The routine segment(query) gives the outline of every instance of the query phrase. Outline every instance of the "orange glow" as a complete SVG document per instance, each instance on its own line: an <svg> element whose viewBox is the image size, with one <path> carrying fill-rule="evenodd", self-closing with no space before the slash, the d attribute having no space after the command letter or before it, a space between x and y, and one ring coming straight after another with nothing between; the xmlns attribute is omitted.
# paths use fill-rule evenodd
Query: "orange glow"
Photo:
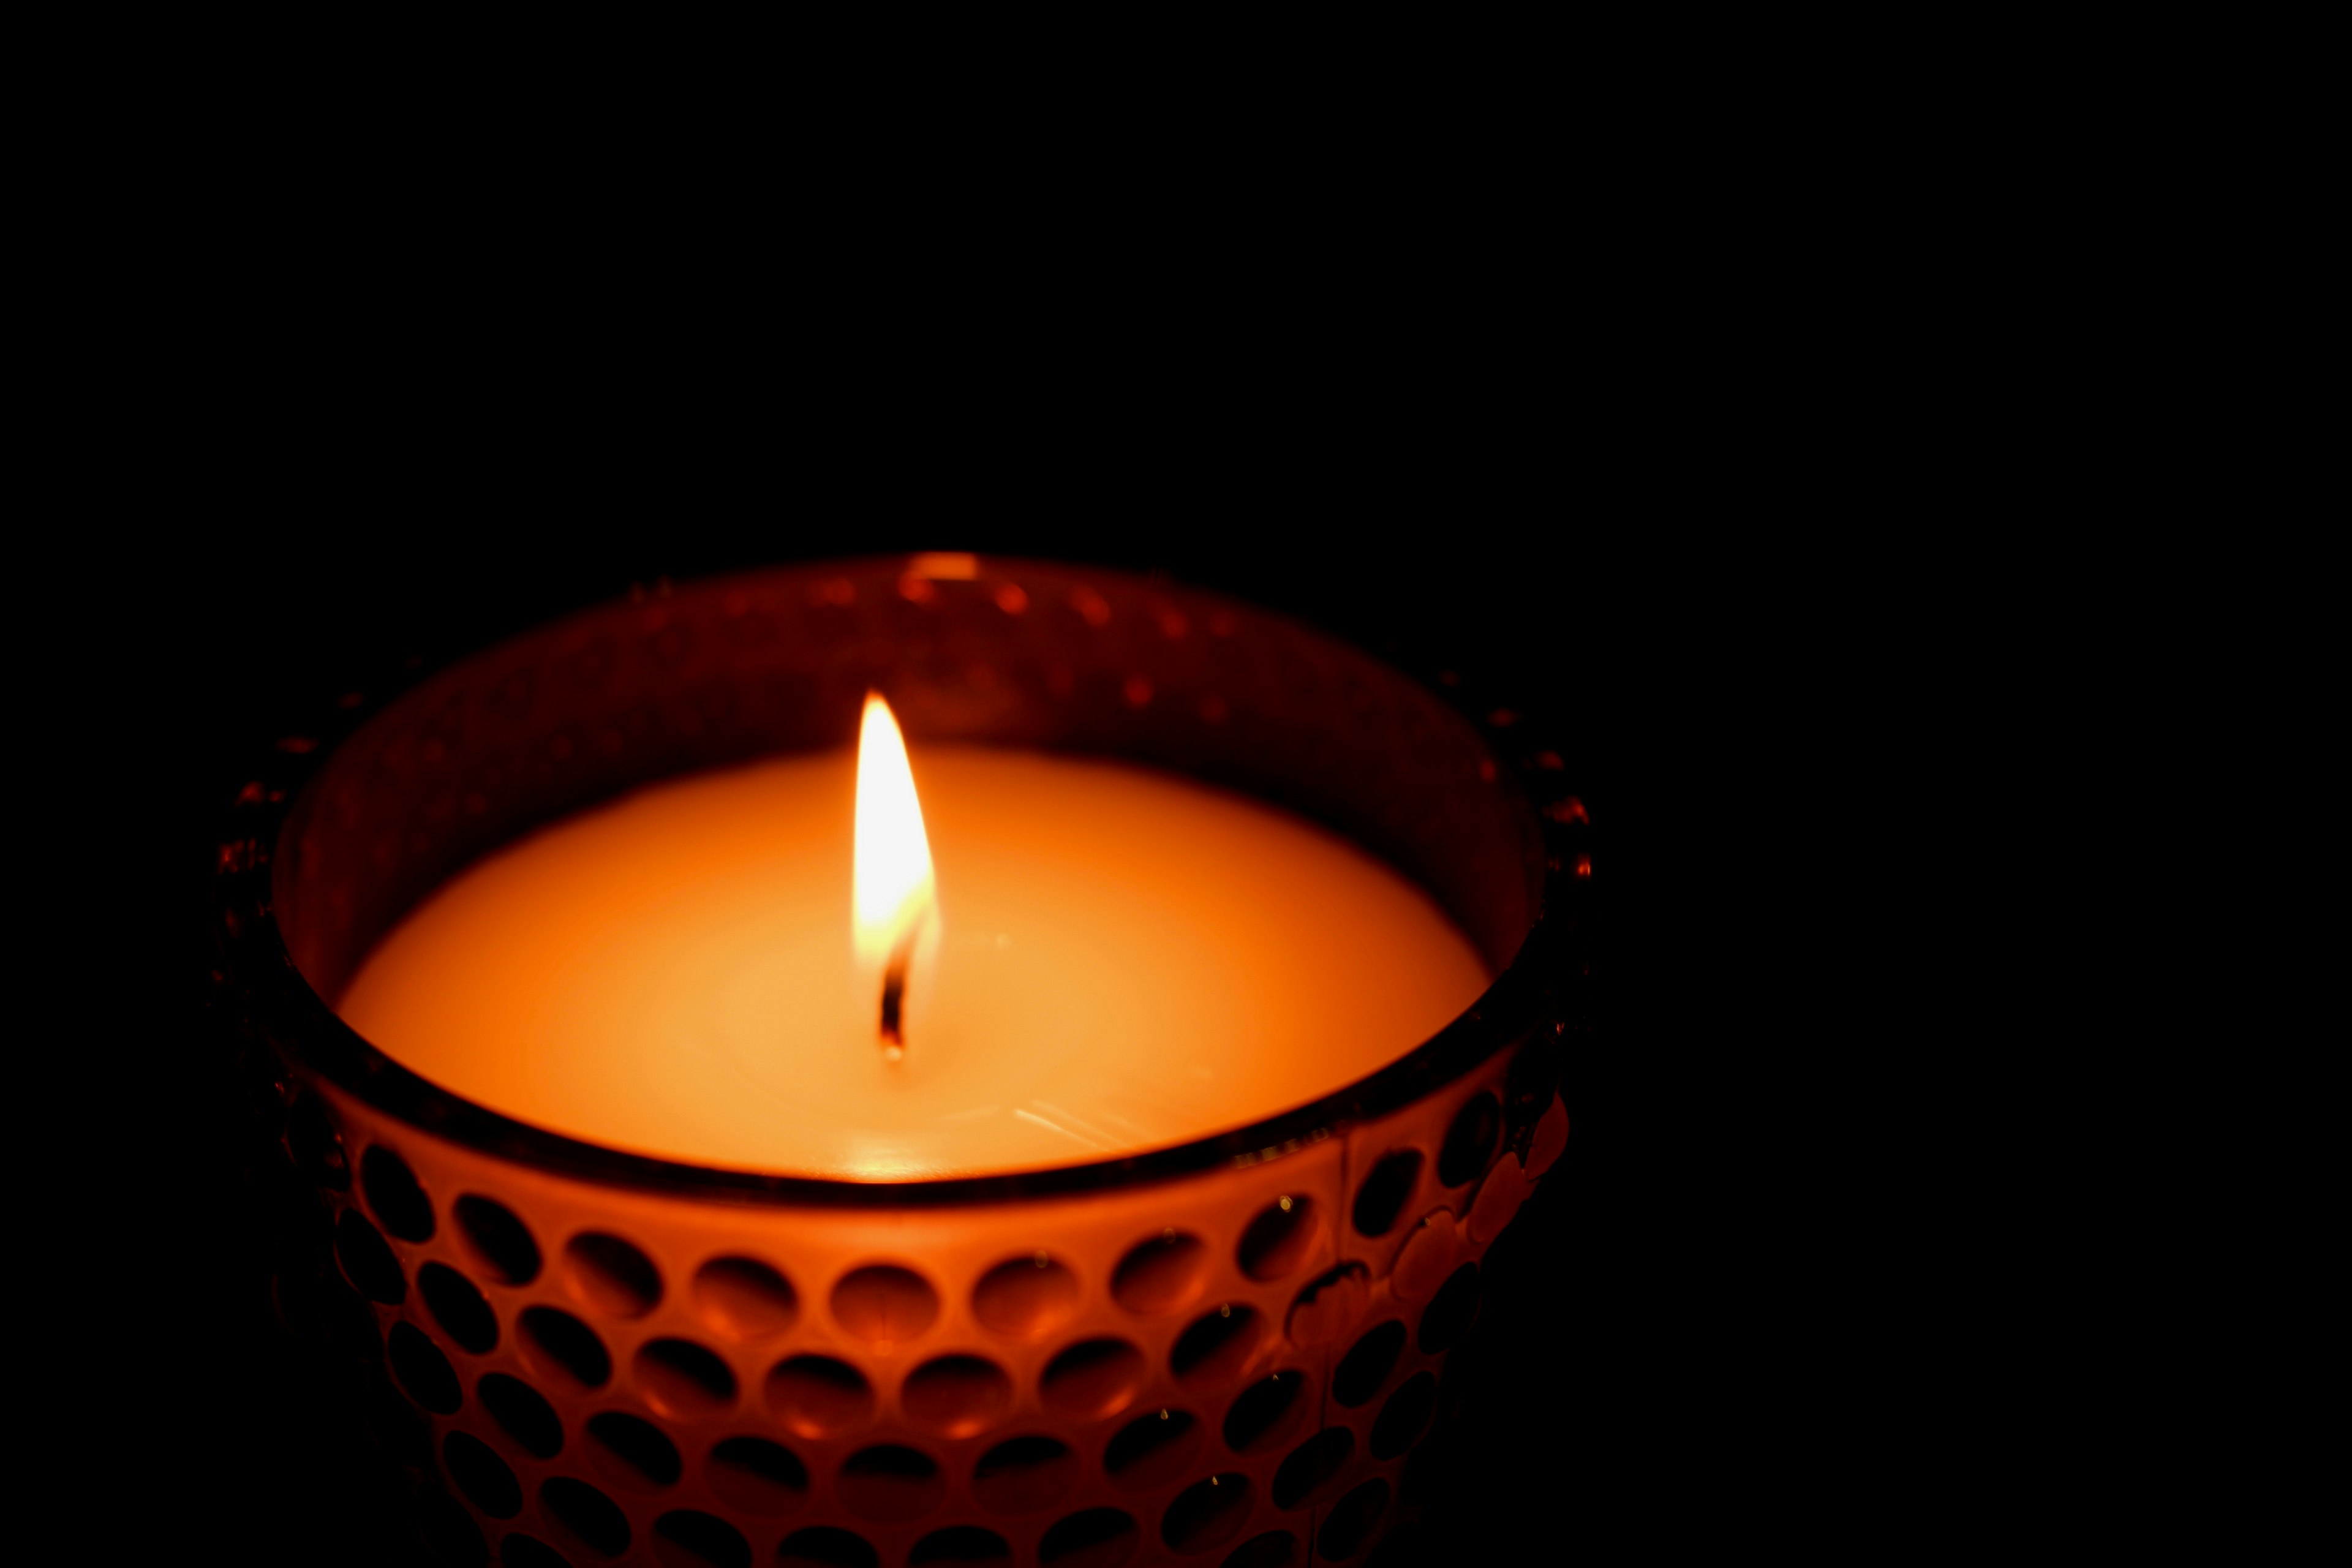
<svg viewBox="0 0 2352 1568"><path fill-rule="evenodd" d="M968 552L924 552L914 555L910 566L910 574L925 578L950 581L972 581L979 575L978 556Z"/></svg>
<svg viewBox="0 0 2352 1568"><path fill-rule="evenodd" d="M853 864L853 917L856 954L863 963L878 963L934 906L936 894L933 862L902 733L887 704L878 694L868 693L862 714L856 777Z"/></svg>

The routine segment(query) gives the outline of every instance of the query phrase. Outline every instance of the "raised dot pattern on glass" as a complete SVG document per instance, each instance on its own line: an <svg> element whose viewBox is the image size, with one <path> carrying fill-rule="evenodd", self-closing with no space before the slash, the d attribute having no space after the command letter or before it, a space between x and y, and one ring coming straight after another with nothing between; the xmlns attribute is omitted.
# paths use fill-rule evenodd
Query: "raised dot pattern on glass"
<svg viewBox="0 0 2352 1568"><path fill-rule="evenodd" d="M1271 1473L1200 1472L1205 1433L1192 1412L1149 1410L1122 1425L1098 1460L1112 1485L1160 1497L1151 1529L1164 1545L1192 1555L1221 1552L1237 1539L1260 1495L1288 1511L1324 1496L1358 1446L1346 1427L1298 1436L1308 1401L1298 1373L1276 1373L1230 1394L1216 1435L1224 1449L1258 1464L1283 1456ZM741 1436L702 1447L701 1473L731 1521L684 1507L648 1515L651 1548L664 1560L720 1562L756 1549L740 1526L800 1511L819 1484L802 1458L772 1440ZM656 1419L608 1409L585 1424L589 1474L545 1505L551 1533L585 1556L619 1540L639 1496L651 1501L678 1487L688 1458ZM1003 1424L1021 1404L1012 1378L990 1356L936 1354L900 1374L898 1405L916 1429L954 1443ZM798 1295L782 1272L753 1258L723 1258L692 1275L686 1310L721 1343L737 1347L789 1334L801 1317ZM1001 1440L968 1470L971 1502L996 1521L1046 1520L1079 1489L1087 1465L1064 1442L1044 1436ZM934 1457L898 1444L862 1447L833 1464L832 1492L855 1516L878 1528L932 1522L951 1489ZM661 1334L635 1343L626 1384L660 1415L692 1421L726 1415L740 1394L729 1355L679 1335ZM1076 1274L1042 1252L1005 1261L973 1283L971 1315L985 1331L1017 1344L1076 1320L1082 1295ZM761 1384L761 1402L792 1430L838 1438L881 1413L874 1388L854 1364L805 1354L779 1361ZM1038 1370L1036 1394L1046 1411L1098 1420L1129 1404L1152 1379L1146 1356L1124 1338L1095 1336L1064 1345ZM882 1263L852 1272L826 1302L835 1322L877 1349L923 1336L939 1319L937 1289L913 1270ZM658 1266L625 1238L598 1233L566 1248L565 1290L589 1315L626 1322L647 1314L664 1297ZM1164 1376L1206 1393L1229 1384L1266 1343L1271 1325L1245 1300L1195 1307L1170 1350ZM1215 1272L1196 1237L1180 1230L1139 1242L1114 1274L1113 1303L1138 1318L1160 1317L1201 1293ZM586 1389L608 1384L614 1373L602 1338L579 1313L540 1303L518 1315L525 1358ZM1280 1281L1297 1271L1313 1212L1304 1197L1265 1206L1233 1257L1239 1277ZM425 1306L458 1348L472 1352L499 1339L497 1314L474 1281L437 1261L419 1268ZM564 1448L562 1421L526 1382L484 1380L483 1404L516 1454L543 1458ZM526 1489L506 1459L477 1439L444 1440L446 1470L474 1508L496 1520ZM1118 1510L1086 1510L1045 1523L1034 1542L1076 1562L1141 1542L1143 1524ZM491 1284L525 1270L527 1227L504 1206L460 1229ZM1367 1399L1409 1336L1404 1324L1386 1323L1343 1356L1334 1396ZM1424 1376L1380 1405L1372 1453L1390 1458L1425 1425ZM941 1522L920 1537L924 1561L989 1561L1005 1536L983 1526ZM862 1538L804 1526L776 1561L854 1560ZM414 1340L404 1336L402 1360L426 1399L445 1405L457 1383ZM1265 1555L1297 1542L1274 1531L1237 1548ZM1433 1302L1442 1321L1460 1317L1453 1297ZM1189 1473L1195 1478L1174 1497L1162 1489ZM509 1262L494 1268L482 1257L495 1247Z"/></svg>
<svg viewBox="0 0 2352 1568"><path fill-rule="evenodd" d="M959 1285L896 1261L864 1262L820 1289L814 1310L785 1271L754 1256L724 1252L687 1267L674 1301L660 1262L625 1234L574 1233L545 1268L524 1215L476 1193L451 1205L447 1240L409 1274L355 1205L347 1248L382 1292L407 1297L441 1342L404 1335L394 1380L426 1409L478 1393L493 1442L438 1440L444 1473L480 1519L517 1500L576 1562L619 1538L614 1519L662 1562L731 1560L737 1542L761 1561L831 1561L865 1537L795 1515L837 1506L864 1529L918 1529L925 1561L991 1561L997 1549L1076 1563L1150 1544L1208 1560L1307 1552L1307 1509L1336 1521L1334 1543L1379 1521L1371 1492L1338 1496L1366 1462L1389 1463L1419 1441L1433 1403L1433 1379L1420 1372L1392 1389L1390 1375L1408 1348L1442 1355L1475 1310L1476 1252L1465 1245L1440 1286L1333 1343L1331 1405L1318 1407L1306 1374L1279 1368L1292 1323L1364 1265L1310 1261L1322 1214L1309 1193L1284 1193L1260 1202L1222 1258L1181 1226L1142 1236L1095 1285L1047 1249L1005 1257ZM1471 1094L1451 1114L1444 1169L1420 1148L1392 1148L1341 1211L1351 1236L1387 1231L1426 1173L1476 1194L1475 1164L1491 1168L1493 1101ZM514 1351L562 1398L624 1399L634 1407L583 1412L575 1435L527 1378L439 1372L452 1354L488 1354L513 1336ZM1097 1430L1091 1458L1065 1441L1072 1427L1022 1435L1022 1410ZM1146 1503L1148 1513L1081 1506L1089 1473ZM545 1470L514 1470L556 1458L583 1491L556 1490L571 1518L544 1500ZM775 1421L772 1436L684 1431L746 1418ZM1147 1392L1205 1402L1207 1423L1192 1409L1134 1407ZM1299 1516L1299 1531L1247 1530L1267 1507ZM1314 1427L1312 1415L1369 1405L1356 1426ZM858 1439L883 1421L904 1421L916 1444ZM1136 1325L1127 1333L1083 1332L1106 1309ZM381 1205L401 1214L408 1185L383 1174ZM691 1469L703 1506L679 1506ZM950 1315L943 1286L961 1293Z"/></svg>
<svg viewBox="0 0 2352 1568"><path fill-rule="evenodd" d="M1037 1561L1089 1562L1152 1545L1206 1560L1305 1557L1310 1508L1336 1547L1378 1525L1386 1495L1360 1486L1342 1499L1351 1468L1392 1461L1419 1441L1433 1407L1434 1379L1424 1371L1391 1389L1389 1374L1409 1346L1441 1355L1475 1309L1475 1252L1433 1293L1333 1346L1332 1410L1370 1405L1357 1426L1313 1427L1312 1382L1297 1371L1247 1371L1284 1352L1285 1331L1249 1300L1219 1300L1208 1290L1271 1285L1286 1318L1357 1263L1315 1275L1306 1265L1320 1218L1307 1194L1264 1201L1223 1261L1181 1226L1138 1240L1095 1289L1166 1351L1159 1366L1124 1333L1053 1341L1096 1311L1079 1272L1045 1250L1004 1258L963 1286L962 1349L919 1346L943 1321L940 1286L910 1266L879 1261L852 1269L820 1297L819 1321L859 1347L851 1361L791 1349L808 1342L808 1307L785 1272L752 1256L724 1254L692 1268L673 1308L661 1266L633 1239L605 1231L574 1236L510 1321L486 1292L539 1278L530 1223L504 1205L467 1194L451 1211L450 1242L467 1267L425 1259L410 1277L355 1207L352 1231L382 1249L356 1266L385 1293L411 1294L448 1350L409 1328L394 1375L418 1404L435 1411L467 1394L448 1353L484 1354L515 1333L517 1352L563 1396L621 1394L647 1407L585 1415L577 1441L526 1379L487 1373L476 1390L495 1443L454 1431L438 1439L444 1474L480 1519L514 1521L527 1509L572 1561L592 1561L625 1536L664 1562L862 1562L858 1531L793 1517L829 1504L874 1531L919 1530L914 1552L927 1562L982 1562L1032 1552ZM1410 1197L1427 1155L1395 1149L1347 1207L1354 1234L1393 1228L1381 1209ZM1490 1152L1491 1113L1474 1094L1453 1116L1451 1176ZM1105 1426L1091 1461L1055 1434L1020 1435L1021 1409ZM985 1438L978 1454L856 1439L887 1415L949 1446ZM668 1424L740 1420L774 1418L776 1436L703 1436L688 1444ZM1208 1397L1212 1426L1191 1410L1131 1407L1152 1387ZM1090 1471L1150 1511L1078 1507ZM974 1329L1027 1362L1030 1386L968 1338ZM1248 1530L1267 1506L1299 1519L1297 1531ZM577 1477L515 1471L558 1457ZM390 1175L379 1182L396 1214L407 1189ZM678 1507L691 1468L707 1502ZM748 1402L738 1365L756 1357ZM787 1445L816 1437L811 1458ZM889 1374L878 1388L860 1363Z"/></svg>

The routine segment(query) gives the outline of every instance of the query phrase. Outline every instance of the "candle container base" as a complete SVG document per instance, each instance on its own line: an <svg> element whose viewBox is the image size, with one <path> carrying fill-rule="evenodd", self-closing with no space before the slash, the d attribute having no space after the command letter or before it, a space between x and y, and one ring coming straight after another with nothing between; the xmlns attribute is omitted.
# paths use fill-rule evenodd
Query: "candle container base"
<svg viewBox="0 0 2352 1568"><path fill-rule="evenodd" d="M751 574L577 616L478 656L366 715L347 737L292 736L245 792L223 858L223 983L257 1038L257 1100L278 1134L289 1244L273 1286L279 1310L353 1373L370 1427L407 1478L427 1537L457 1560L540 1563L1288 1563L1359 1561L1398 1515L1406 1464L1432 1423L1445 1361L1478 1310L1481 1258L1566 1143L1560 1060L1581 1012L1585 818L1559 763L1499 712L1470 720L1417 684L1281 617L1117 574L1016 563L929 575L894 561ZM646 781L751 757L844 744L869 687L890 695L911 735L1117 754L1241 788L1318 818L1382 855L1436 896L1500 976L1470 1012L1388 1069L1270 1121L1187 1145L1093 1164L938 1182L865 1184L696 1167L584 1144L505 1118L415 1078L343 1026L325 1001L401 913L466 862L527 830Z"/></svg>

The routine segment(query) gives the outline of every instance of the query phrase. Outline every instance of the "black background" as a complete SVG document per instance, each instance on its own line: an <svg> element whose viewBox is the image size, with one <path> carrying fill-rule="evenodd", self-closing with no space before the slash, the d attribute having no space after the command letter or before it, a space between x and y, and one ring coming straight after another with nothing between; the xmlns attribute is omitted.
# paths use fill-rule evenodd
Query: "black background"
<svg viewBox="0 0 2352 1568"><path fill-rule="evenodd" d="M1680 732L1698 722L1685 686L1694 644L1714 646L1687 611L1694 564L1634 488L1601 501L1539 464L1548 443L1519 429L1419 455L1369 442L1284 466L1278 481L1193 462L1181 441L1124 468L1118 451L841 452L802 465L811 446L726 428L667 437L657 448L613 424L514 447L478 412L465 429L357 437L306 421L275 465L273 432L245 432L230 463L192 453L208 514L127 563L151 646L140 665L142 723L161 739L134 771L133 875L165 1011L142 1057L180 1181L178 1197L142 1221L173 1248L173 1335L202 1348L173 1394L187 1425L173 1443L170 1510L179 1530L246 1563L394 1564L419 1559L372 1479L378 1464L274 1321L237 1155L209 1132L227 1107L208 1069L228 1033L207 1002L209 879L216 827L251 759L282 733L418 656L427 668L537 620L648 584L775 561L931 548L1082 560L1169 575L1291 612L1414 668L1445 665L1554 733L1594 821L1599 904L1595 1028L1571 1066L1570 1151L1490 1256L1484 1312L1424 1470L1423 1534L1394 1563L1543 1562L1576 1547L1653 1547L1660 1511L1684 1517L1690 1361L1681 1257L1696 1244L1660 1151L1660 1095L1686 1089L1691 1063L1668 963L1675 780ZM1516 441L1507 472L1487 459Z"/></svg>

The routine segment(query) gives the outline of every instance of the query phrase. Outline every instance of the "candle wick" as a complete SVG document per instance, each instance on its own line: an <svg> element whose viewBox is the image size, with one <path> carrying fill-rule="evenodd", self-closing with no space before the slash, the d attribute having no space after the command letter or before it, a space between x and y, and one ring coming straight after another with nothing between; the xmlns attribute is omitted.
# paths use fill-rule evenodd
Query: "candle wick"
<svg viewBox="0 0 2352 1568"><path fill-rule="evenodd" d="M929 911L926 909L910 921L891 952L885 970L880 1013L880 1031L885 1058L895 1062L904 1057L906 1047L903 1015L907 980L914 948Z"/></svg>

